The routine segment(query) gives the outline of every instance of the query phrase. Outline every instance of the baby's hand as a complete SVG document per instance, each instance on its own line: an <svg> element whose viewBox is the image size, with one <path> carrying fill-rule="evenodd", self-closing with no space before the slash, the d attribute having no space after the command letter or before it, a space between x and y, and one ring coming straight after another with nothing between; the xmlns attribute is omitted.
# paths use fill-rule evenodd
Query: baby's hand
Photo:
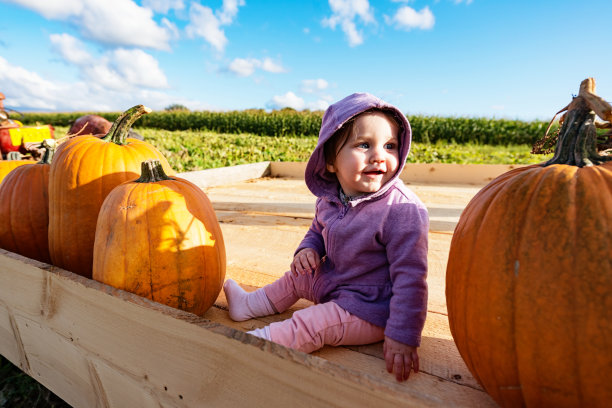
<svg viewBox="0 0 612 408"><path fill-rule="evenodd" d="M291 271L294 276L298 276L298 274L304 274L312 272L318 268L321 262L319 255L314 249L310 248L304 248L297 253L294 258L291 264Z"/></svg>
<svg viewBox="0 0 612 408"><path fill-rule="evenodd" d="M416 347L411 346L404 344L385 336L383 347L383 352L386 364L387 371L391 373L395 372L397 381L403 381L408 380L411 368L416 374L419 370L419 360Z"/></svg>

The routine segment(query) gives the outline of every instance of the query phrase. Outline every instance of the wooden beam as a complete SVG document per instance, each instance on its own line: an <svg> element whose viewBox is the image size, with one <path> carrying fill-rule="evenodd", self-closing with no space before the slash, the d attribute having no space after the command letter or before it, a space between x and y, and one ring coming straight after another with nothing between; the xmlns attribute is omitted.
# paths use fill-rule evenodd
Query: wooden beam
<svg viewBox="0 0 612 408"><path fill-rule="evenodd" d="M340 358L336 361L294 351L216 322L155 303L57 268L0 250L0 353L23 368L26 372L75 407L189 407L206 405L215 407L304 406L354 407L369 406L492 406L492 402L483 392L424 374L417 374L417 380L401 384L370 372L343 365Z"/></svg>
<svg viewBox="0 0 612 408"><path fill-rule="evenodd" d="M182 173L176 175L190 181L202 188L225 184L230 184L263 177L270 175L270 162L257 162L259 163L246 164L220 168L216 168Z"/></svg>

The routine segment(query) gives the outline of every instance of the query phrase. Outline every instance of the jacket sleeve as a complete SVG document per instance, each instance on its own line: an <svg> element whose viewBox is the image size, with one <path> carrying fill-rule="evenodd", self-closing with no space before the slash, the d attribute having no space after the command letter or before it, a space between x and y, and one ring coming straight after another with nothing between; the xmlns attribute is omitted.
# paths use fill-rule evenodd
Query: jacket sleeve
<svg viewBox="0 0 612 408"><path fill-rule="evenodd" d="M429 220L427 210L422 204L412 203L396 204L397 210L390 213L386 224L387 254L390 265L390 277L392 284L392 296L390 302L390 314L385 329L385 335L402 343L413 346L420 346L421 336L427 312L427 261Z"/></svg>
<svg viewBox="0 0 612 408"><path fill-rule="evenodd" d="M304 248L312 248L316 250L320 257L323 257L326 253L324 241L322 233L323 227L318 220L318 209L320 202L321 198L318 198L316 203L315 210L315 216L310 227L305 236L298 247L294 253L294 255Z"/></svg>

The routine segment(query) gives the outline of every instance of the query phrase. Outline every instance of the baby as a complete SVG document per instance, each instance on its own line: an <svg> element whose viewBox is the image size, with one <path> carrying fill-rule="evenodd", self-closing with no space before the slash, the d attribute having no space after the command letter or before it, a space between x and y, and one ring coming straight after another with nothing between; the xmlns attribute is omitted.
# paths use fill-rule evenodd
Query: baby
<svg viewBox="0 0 612 408"><path fill-rule="evenodd" d="M411 370L418 372L419 366L418 349L427 309L427 284L428 214L425 206L399 178L410 148L411 130L405 115L395 107L369 94L355 93L330 106L324 114L317 145L306 166L305 182L312 193L317 196L314 220L294 255L289 271L277 281L249 294L230 278L224 283L224 290L228 301L230 318L237 321L283 312L301 298L313 301L314 305L295 312L292 318L249 332L260 337L308 353L328 345L358 345L384 341L383 349L387 370L400 381L408 379Z"/></svg>

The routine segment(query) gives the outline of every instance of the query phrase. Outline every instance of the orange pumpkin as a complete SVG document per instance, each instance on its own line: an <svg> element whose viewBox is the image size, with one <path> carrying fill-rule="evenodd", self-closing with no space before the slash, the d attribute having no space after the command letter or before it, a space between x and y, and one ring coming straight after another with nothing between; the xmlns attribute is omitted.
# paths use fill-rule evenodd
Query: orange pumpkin
<svg viewBox="0 0 612 408"><path fill-rule="evenodd" d="M561 129L556 154L548 163L515 169L495 179L478 193L465 209L454 232L447 265L446 290L449 323L457 347L470 370L488 393L502 406L564 407L573 406L604 407L612 401L612 254L612 156L600 156L595 147L594 115L586 88L581 87L581 92L570 105Z"/></svg>
<svg viewBox="0 0 612 408"><path fill-rule="evenodd" d="M51 263L48 247L48 187L50 164L53 153L54 147L46 143L46 152L41 162L27 161L17 167L6 176L0 186L0 239L0 247L27 257L47 263Z"/></svg>
<svg viewBox="0 0 612 408"><path fill-rule="evenodd" d="M114 189L106 198L98 216L94 252L93 279L167 305L200 315L210 308L219 294L224 280L226 263L224 242L219 224L209 199L201 189L189 181L176 177L168 178L158 160L142 162L142 176L136 180L124 183Z"/></svg>
<svg viewBox="0 0 612 408"><path fill-rule="evenodd" d="M136 179L139 175L141 161L152 158L160 160L169 175L173 172L164 156L153 146L143 141L127 138L129 129L136 119L151 110L139 104L126 111L116 120L106 136L100 138L94 135L76 136L59 145L51 165L49 185L49 248L53 264L91 279L95 229L98 213L106 196L113 188L126 181Z"/></svg>
<svg viewBox="0 0 612 408"><path fill-rule="evenodd" d="M34 164L37 162L30 160L0 160L0 184L6 176L14 169L20 166L30 164Z"/></svg>

